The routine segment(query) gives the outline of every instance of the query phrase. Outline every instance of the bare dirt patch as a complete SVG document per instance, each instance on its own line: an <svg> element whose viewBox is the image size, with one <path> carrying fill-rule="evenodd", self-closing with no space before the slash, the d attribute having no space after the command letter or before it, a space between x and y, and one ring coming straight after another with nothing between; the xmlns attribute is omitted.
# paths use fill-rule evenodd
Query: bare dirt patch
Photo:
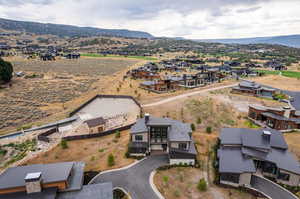
<svg viewBox="0 0 300 199"><path fill-rule="evenodd" d="M59 145L51 150L44 153L40 154L36 157L24 163L25 164L32 164L51 163L69 161L82 161L86 163L85 171L102 171L110 169L122 167L131 164L135 160L126 158L125 154L127 150L127 146L129 141L129 131L121 131L121 138L116 138L115 134L97 138L81 140L73 141L68 141L67 144L68 148L64 149ZM110 154L114 154L115 165L110 167L107 162L108 157Z"/></svg>
<svg viewBox="0 0 300 199"><path fill-rule="evenodd" d="M300 139L300 132L294 132L290 133L285 133L284 136L289 147L289 150L296 155L299 160L300 158L300 145L299 147Z"/></svg>
<svg viewBox="0 0 300 199"><path fill-rule="evenodd" d="M82 58L78 60L69 60L45 61L26 60L19 58L14 58L12 61L15 71L23 71L27 74L29 78L14 78L10 86L0 90L0 133L6 133L9 131L14 131L24 125L32 126L58 120L67 117L68 113L85 101L97 94L103 94L107 93L111 94L109 88L114 86L123 76L129 66L140 62L141 61L132 59L88 58ZM121 70L121 74L117 72Z"/></svg>
<svg viewBox="0 0 300 199"><path fill-rule="evenodd" d="M295 78L291 78L278 75L270 75L263 77L254 79L256 82L270 86L280 89L288 90L293 91L300 91L300 80Z"/></svg>

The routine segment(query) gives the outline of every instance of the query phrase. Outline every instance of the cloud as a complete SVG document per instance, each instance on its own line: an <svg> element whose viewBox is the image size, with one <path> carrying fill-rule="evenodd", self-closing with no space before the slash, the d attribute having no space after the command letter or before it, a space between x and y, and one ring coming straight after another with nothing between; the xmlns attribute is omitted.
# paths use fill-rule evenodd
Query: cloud
<svg viewBox="0 0 300 199"><path fill-rule="evenodd" d="M237 11L238 13L253 12L257 10L263 8L261 6L258 6L249 8L242 9L238 9Z"/></svg>
<svg viewBox="0 0 300 199"><path fill-rule="evenodd" d="M19 6L25 4L49 4L53 3L53 0L0 0L0 5L9 6Z"/></svg>
<svg viewBox="0 0 300 199"><path fill-rule="evenodd" d="M299 0L191 0L100 0L46 0L0 0L0 17L12 19L55 23L85 26L93 26L101 28L113 28L128 29L146 31L156 36L168 36L172 37L181 36L189 38L224 38L261 36L270 35L291 34L300 33L300 5ZM17 10L12 4L18 6Z"/></svg>

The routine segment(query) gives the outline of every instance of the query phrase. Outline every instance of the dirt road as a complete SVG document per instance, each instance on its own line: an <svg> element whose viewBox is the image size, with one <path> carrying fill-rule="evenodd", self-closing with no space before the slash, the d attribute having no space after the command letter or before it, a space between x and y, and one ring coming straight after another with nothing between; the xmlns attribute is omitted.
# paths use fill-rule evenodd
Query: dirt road
<svg viewBox="0 0 300 199"><path fill-rule="evenodd" d="M206 93L206 92L218 90L232 87L238 85L237 83L236 83L228 85L211 88L208 88L192 92L175 96L164 99L153 103L147 104L142 105L142 107L147 107L156 106L170 102L176 100L180 99L185 98L196 95Z"/></svg>

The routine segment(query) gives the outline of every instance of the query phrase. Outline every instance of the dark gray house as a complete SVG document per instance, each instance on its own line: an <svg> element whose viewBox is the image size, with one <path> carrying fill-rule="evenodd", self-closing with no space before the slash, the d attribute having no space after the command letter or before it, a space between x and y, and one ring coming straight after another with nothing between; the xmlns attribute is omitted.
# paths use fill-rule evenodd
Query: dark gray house
<svg viewBox="0 0 300 199"><path fill-rule="evenodd" d="M194 165L196 157L197 152L195 147L194 142L191 136L192 131L190 125L179 121L168 118L159 118L148 115L150 114L145 114L145 117L137 120L136 124L132 126L131 131L131 139L129 147L129 151L131 155L136 156L142 156L153 153L153 152L166 153L169 155L170 164L187 164Z"/></svg>
<svg viewBox="0 0 300 199"><path fill-rule="evenodd" d="M240 93L247 94L255 96L262 97L272 98L276 91L276 89L264 86L261 85L253 81L245 80L244 80L240 82L239 85L232 88L232 93Z"/></svg>
<svg viewBox="0 0 300 199"><path fill-rule="evenodd" d="M271 129L260 129L258 130L254 129L232 128L223 128L220 134L220 147L218 151L220 183L238 187L239 186L247 186L251 184L251 179L254 174L261 175L271 178L280 183L292 186L299 186L300 178L300 166L298 162L291 152L288 151L288 146L281 132Z"/></svg>
<svg viewBox="0 0 300 199"><path fill-rule="evenodd" d="M112 183L107 183L88 185L83 185L83 176L85 163L79 162L61 162L63 163L43 164L37 164L24 166L20 166L9 168L0 175L0 199L84 199L113 199Z"/></svg>

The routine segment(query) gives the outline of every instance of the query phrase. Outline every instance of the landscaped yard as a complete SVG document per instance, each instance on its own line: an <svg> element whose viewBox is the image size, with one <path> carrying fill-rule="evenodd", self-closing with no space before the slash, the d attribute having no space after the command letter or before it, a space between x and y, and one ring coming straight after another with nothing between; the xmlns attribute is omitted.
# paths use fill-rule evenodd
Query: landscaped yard
<svg viewBox="0 0 300 199"><path fill-rule="evenodd" d="M69 161L82 161L86 163L85 171L101 171L116 168L122 167L130 164L134 162L134 159L129 159L124 156L127 150L127 145L129 141L129 130L121 132L120 138L117 138L115 134L97 138L79 140L73 141L69 141L65 144L61 144L57 146L51 150L41 154L37 157L27 161L26 164L32 164L49 163ZM114 160L112 165L111 160L108 160L110 155L112 155Z"/></svg>
<svg viewBox="0 0 300 199"><path fill-rule="evenodd" d="M256 70L259 72L264 73L270 75L279 75L281 74L282 76L296 78L300 78L300 72L292 71L279 71L263 70Z"/></svg>

